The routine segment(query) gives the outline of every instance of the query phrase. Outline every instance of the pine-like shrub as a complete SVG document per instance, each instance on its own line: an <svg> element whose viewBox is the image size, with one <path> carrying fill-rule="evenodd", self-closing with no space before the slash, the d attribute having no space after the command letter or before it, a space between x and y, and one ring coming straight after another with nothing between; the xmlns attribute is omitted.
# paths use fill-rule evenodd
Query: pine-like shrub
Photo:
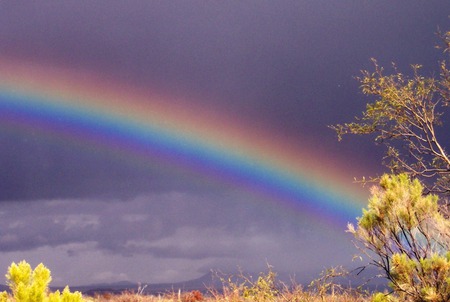
<svg viewBox="0 0 450 302"><path fill-rule="evenodd" d="M380 268L383 272L395 294L402 301L428 301L439 302L450 301L450 222L440 211L438 205L438 197L432 194L424 195L422 185L417 179L413 180L406 174L398 175L385 175L381 178L380 185L372 189L372 195L369 201L368 208L363 210L363 214L356 227L350 224L348 229L355 237L359 243L359 247L366 252L372 264ZM374 297L374 301L388 301L395 300L394 297L389 297L379 294Z"/></svg>
<svg viewBox="0 0 450 302"><path fill-rule="evenodd" d="M58 291L51 293L49 291L49 284L52 280L50 270L41 263L33 270L29 264L25 261L22 261L17 264L13 262L9 268L6 276L8 285L11 291L13 300L6 292L0 293L0 302L8 302L12 301L19 302L82 302L83 300L81 293L77 292L71 293L68 287L63 290L62 294Z"/></svg>

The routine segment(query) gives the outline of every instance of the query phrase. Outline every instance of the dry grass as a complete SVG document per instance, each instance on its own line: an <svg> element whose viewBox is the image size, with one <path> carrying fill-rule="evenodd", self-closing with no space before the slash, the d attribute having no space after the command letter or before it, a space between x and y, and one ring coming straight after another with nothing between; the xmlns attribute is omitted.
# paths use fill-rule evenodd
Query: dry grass
<svg viewBox="0 0 450 302"><path fill-rule="evenodd" d="M127 291L120 294L101 293L91 297L83 297L88 302L326 302L367 302L371 301L371 294L365 291L343 287L340 283L336 283L337 278L344 277L349 273L341 267L332 268L325 271L306 288L292 281L288 285L276 279L277 274L272 271L272 267L268 265L268 272L260 274L256 280L249 276L242 273L234 276L217 273L215 275L219 282L212 288L205 287L203 292L196 290L183 292L180 290L176 290L159 295L151 295L143 293L145 288L139 287L136 292Z"/></svg>
<svg viewBox="0 0 450 302"><path fill-rule="evenodd" d="M367 295L346 293L320 295L299 289L288 291L269 299L260 299L253 297L244 297L239 295L227 293L228 294L215 294L200 295L201 299L197 300L191 293L181 293L179 296L176 292L158 296L150 295L145 295L127 292L115 295L104 294L88 299L94 302L198 302L267 302L271 301L276 302L349 302L369 302L371 299Z"/></svg>
<svg viewBox="0 0 450 302"><path fill-rule="evenodd" d="M313 282L305 289L300 285L295 284L289 285L279 282L275 278L276 274L269 269L268 274L262 274L255 280L243 275L235 277L220 278L222 285L221 289L213 288L208 288L203 294L199 291L183 292L179 291L156 296L154 295L147 295L140 293L126 292L117 295L105 294L98 295L92 298L92 302L326 302L367 302L371 301L371 295L364 291L348 289L332 282L331 278L343 275L342 271L334 269L328 271L318 279Z"/></svg>

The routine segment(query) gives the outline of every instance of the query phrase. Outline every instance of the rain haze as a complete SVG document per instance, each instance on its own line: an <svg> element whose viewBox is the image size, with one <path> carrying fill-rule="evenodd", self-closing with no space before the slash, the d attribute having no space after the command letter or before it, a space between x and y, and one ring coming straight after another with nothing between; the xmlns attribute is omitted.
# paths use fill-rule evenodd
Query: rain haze
<svg viewBox="0 0 450 302"><path fill-rule="evenodd" d="M362 69L372 69L371 57L386 67L393 61L405 73L411 64L422 64L424 74L433 75L443 54L435 47L439 42L436 31L450 29L450 4L449 0L417 1L306 0L292 1L190 1L4 1L0 3L0 103L0 129L0 269L5 271L12 261L26 260L34 266L42 261L52 272L54 285L80 285L104 282L128 281L150 283L183 281L199 277L214 269L232 273L239 267L248 272L265 271L268 262L277 272L295 275L302 279L315 278L323 269L337 265L355 266L351 257L357 252L345 231L347 221L353 222L367 202L368 190L353 182L354 177L378 175L384 171L381 162L383 148L376 148L367 137L349 137L340 143L328 125L349 121L362 112L368 99L361 94L356 79ZM67 99L76 93L88 96L54 111L50 105L59 102L56 96L67 95ZM39 105L30 109L10 105L12 96L32 90L23 103ZM158 132L158 140L143 139L136 143L134 121L142 133ZM350 210L339 211L341 199L343 208L348 196ZM128 113L127 105L146 110ZM134 95L145 95L138 107ZM284 175L287 165L297 170Z"/></svg>

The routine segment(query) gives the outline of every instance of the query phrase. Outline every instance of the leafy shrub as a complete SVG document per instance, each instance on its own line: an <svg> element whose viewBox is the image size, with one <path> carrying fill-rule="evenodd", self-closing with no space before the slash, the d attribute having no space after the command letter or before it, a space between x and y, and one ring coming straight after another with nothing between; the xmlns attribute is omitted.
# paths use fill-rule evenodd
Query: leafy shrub
<svg viewBox="0 0 450 302"><path fill-rule="evenodd" d="M243 297L255 301L274 301L279 292L276 283L276 274L269 267L269 272L266 274L260 274L256 282L252 282L251 280L247 279L247 284L244 285L243 290Z"/></svg>
<svg viewBox="0 0 450 302"><path fill-rule="evenodd" d="M260 273L256 281L250 276L241 273L235 276L222 277L217 274L222 284L222 290L210 289L209 292L212 297L211 299L206 299L206 301L228 302L322 302L365 302L369 301L369 297L368 293L357 289L353 289L333 282L340 278L347 276L348 272L340 267L329 269L323 272L320 278L313 281L307 289L293 280L288 284L278 280L276 274L269 264L267 273Z"/></svg>
<svg viewBox="0 0 450 302"><path fill-rule="evenodd" d="M396 298L390 295L383 293L375 293L372 297L372 302L396 302L397 300Z"/></svg>
<svg viewBox="0 0 450 302"><path fill-rule="evenodd" d="M62 294L58 291L50 294L48 286L51 281L51 275L50 270L41 263L33 270L29 264L25 261L22 261L17 264L13 262L9 268L6 276L8 285L12 293L15 302L79 302L83 301L81 293L77 292L71 293L68 287L63 290ZM0 294L0 301L5 302L10 300L8 295L5 291Z"/></svg>
<svg viewBox="0 0 450 302"><path fill-rule="evenodd" d="M411 180L409 176L405 174L398 175L386 175L382 176L379 187L373 187L368 209L363 209L363 215L358 220L358 224L356 228L350 223L348 229L355 237L373 265L381 268L385 276L390 282L390 286L402 301L431 301L436 302L450 301L450 222L438 209L438 198L434 195L423 195L423 187L418 180ZM373 297L373 301L388 301L395 298L377 294Z"/></svg>
<svg viewBox="0 0 450 302"><path fill-rule="evenodd" d="M241 272L237 277L229 276L226 278L218 276L222 284L222 293L218 293L217 291L212 289L210 290L216 301L238 302L245 301L276 301L279 294L280 294L279 285L276 279L276 273L272 270L271 266L268 266L269 271L266 273L261 273L256 281L250 276L245 275Z"/></svg>
<svg viewBox="0 0 450 302"><path fill-rule="evenodd" d="M30 265L24 261L23 261L18 264L14 263L10 266L6 275L7 281L16 302L43 302L47 295L48 285L51 280L50 272L43 264L39 264L33 271Z"/></svg>
<svg viewBox="0 0 450 302"><path fill-rule="evenodd" d="M82 295L81 293L77 291L72 293L69 288L70 287L66 286L61 294L59 290L55 292L48 295L48 302L82 302L83 300Z"/></svg>

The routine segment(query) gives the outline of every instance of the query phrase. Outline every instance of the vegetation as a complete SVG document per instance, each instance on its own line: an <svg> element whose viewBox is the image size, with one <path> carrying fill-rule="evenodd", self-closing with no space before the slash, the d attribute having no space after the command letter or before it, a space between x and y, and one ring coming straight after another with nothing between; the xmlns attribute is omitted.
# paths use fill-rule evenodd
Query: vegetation
<svg viewBox="0 0 450 302"><path fill-rule="evenodd" d="M392 173L398 174L404 172L421 179L427 190L436 193L450 193L450 158L446 148L450 147L446 139L445 133L442 133L443 117L450 104L450 71L445 60L440 63L440 72L438 77L426 77L420 74L421 65L412 65L412 75L408 76L398 71L394 64L394 73L386 76L382 67L373 59L376 71L372 72L366 70L362 72L362 77L357 78L361 85L362 92L366 95L373 97L374 101L368 103L362 115L353 122L331 126L337 133L340 141L345 134L369 135L374 138L375 142L386 146L385 163ZM450 31L441 34L444 44L444 54L450 55Z"/></svg>
<svg viewBox="0 0 450 302"><path fill-rule="evenodd" d="M436 195L423 195L423 188L420 182L416 179L412 181L407 174L399 175L384 175L381 179L379 187L373 187L368 209L364 209L362 217L358 219L358 224L356 228L350 223L348 229L356 238L361 248L371 260L372 264L382 269L397 297L404 301L450 301L450 221L441 214L438 209L438 199ZM384 301L384 295L377 295L375 301ZM394 300L392 296L388 299Z"/></svg>
<svg viewBox="0 0 450 302"><path fill-rule="evenodd" d="M27 262L22 261L18 264L12 263L8 270L8 273L6 274L7 282L11 291L11 296L6 292L0 293L0 301L5 302L9 301L24 302L82 302L83 300L80 292L71 293L68 287L63 290L62 294L58 291L51 293L49 291L49 284L51 280L50 270L41 263L33 270Z"/></svg>
<svg viewBox="0 0 450 302"><path fill-rule="evenodd" d="M203 293L197 290L185 293L179 292L167 293L163 295L145 295L142 291L132 292L125 292L118 294L101 293L91 297L83 297L80 292L71 293L67 286L62 292L50 292L48 285L51 280L50 270L40 263L33 271L27 262L23 261L18 264L12 263L6 275L11 293L4 292L0 293L0 301L17 302L157 302L197 302L202 301L209 302L257 302L261 301L288 302L304 301L317 302L329 301L334 302L358 302L369 301L367 293L350 290L345 290L340 287L334 289L330 280L341 273L334 269L325 272L323 276L313 282L307 290L303 290L301 286L295 284L288 286L278 281L275 274L270 267L268 273L260 275L256 281L241 273L233 282L231 277L221 277L223 287L219 289L206 287Z"/></svg>
<svg viewBox="0 0 450 302"><path fill-rule="evenodd" d="M373 297L373 301L450 301L450 224L447 199L450 194L450 158L446 150L446 137L439 127L443 125L443 116L450 103L450 71L445 60L440 63L439 77L425 77L419 74L421 66L412 65L412 76L407 76L399 72L394 64L394 75L384 75L384 71L374 59L375 72L363 71L362 77L358 78L361 84L362 92L376 99L368 104L361 117L353 122L332 126L340 139L346 134L372 135L376 143L386 145L385 163L393 174L382 176L378 186L373 187L368 209L364 209L356 227L350 224L347 229L356 237L358 247L369 257L370 263L381 269L384 275L390 282L392 294L377 293ZM450 31L441 35L445 45L444 54L450 53ZM444 200L438 204L438 196L431 193L439 194Z"/></svg>

